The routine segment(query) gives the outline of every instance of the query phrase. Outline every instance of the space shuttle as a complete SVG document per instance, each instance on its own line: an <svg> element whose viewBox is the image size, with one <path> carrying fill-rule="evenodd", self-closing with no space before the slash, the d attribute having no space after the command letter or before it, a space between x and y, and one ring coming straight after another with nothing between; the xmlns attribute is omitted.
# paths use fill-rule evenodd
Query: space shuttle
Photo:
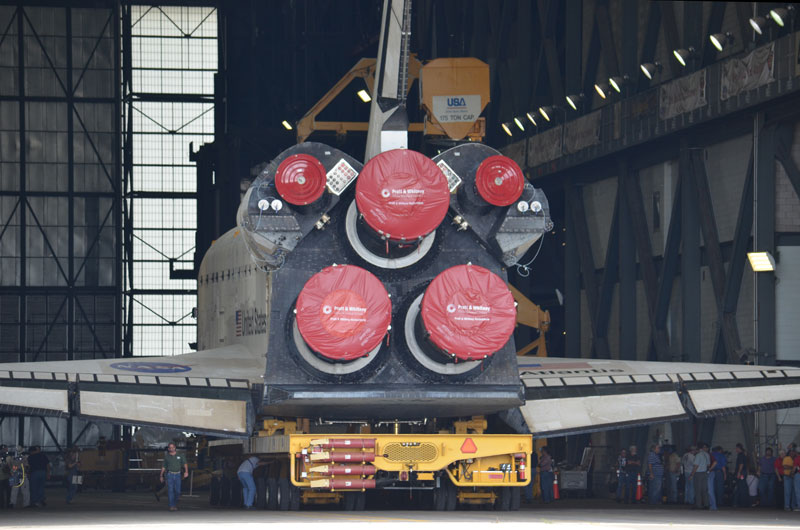
<svg viewBox="0 0 800 530"><path fill-rule="evenodd" d="M546 195L530 183L516 163L485 144L465 141L431 158L409 149L405 93L409 39L410 1L386 0L364 162L333 147L312 141L290 147L270 162L246 192L237 215L237 226L219 238L207 252L198 272L197 351L180 355L94 360L0 364L0 413L83 418L137 426L156 426L227 437L249 437L261 418L307 418L322 422L454 419L497 414L516 431L546 437L800 405L800 369L789 367L676 363L517 356L513 334L517 305L507 285L509 273L553 228ZM468 103L454 93L452 113Z"/></svg>

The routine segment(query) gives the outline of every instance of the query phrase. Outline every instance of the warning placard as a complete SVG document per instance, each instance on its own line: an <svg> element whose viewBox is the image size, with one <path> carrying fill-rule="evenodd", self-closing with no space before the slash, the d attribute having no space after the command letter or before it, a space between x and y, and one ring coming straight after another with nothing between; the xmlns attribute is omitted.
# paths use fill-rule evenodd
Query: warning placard
<svg viewBox="0 0 800 530"><path fill-rule="evenodd" d="M454 193L457 188L461 184L462 180L459 176L444 160L440 160L437 164L440 169L447 179L449 189L450 193Z"/></svg>
<svg viewBox="0 0 800 530"><path fill-rule="evenodd" d="M357 176L358 172L343 158L326 174L327 186L332 193L338 196L344 191Z"/></svg>
<svg viewBox="0 0 800 530"><path fill-rule="evenodd" d="M447 96L433 96L433 110L434 118L441 123L473 122L477 120L480 114L481 108L481 95L451 95Z"/></svg>

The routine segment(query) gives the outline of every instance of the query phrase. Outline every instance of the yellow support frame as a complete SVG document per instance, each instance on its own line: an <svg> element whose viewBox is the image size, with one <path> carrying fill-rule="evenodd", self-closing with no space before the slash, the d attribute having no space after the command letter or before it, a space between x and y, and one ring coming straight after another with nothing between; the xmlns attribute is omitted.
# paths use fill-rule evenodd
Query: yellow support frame
<svg viewBox="0 0 800 530"><path fill-rule="evenodd" d="M455 485L461 487L525 486L530 483L530 460L532 449L532 437L528 435L482 434L387 434L365 435L361 434L329 435L291 434L289 443L290 479L295 486L310 488L312 476L299 481L297 467L298 455L311 466L310 450L315 439L376 439L375 460L371 463L376 469L391 472L405 472L430 473L444 470ZM426 458L418 460L411 458L390 458L390 453L404 450L413 456L415 447L424 448ZM525 480L517 481L516 455L525 454L527 467ZM357 453L361 450L354 448L348 449L327 449L324 451ZM463 452L461 447L468 446L467 440L472 440L475 452ZM352 465L360 464L357 458L347 462ZM507 467L506 471L500 471L501 466ZM373 452L371 448L363 452Z"/></svg>

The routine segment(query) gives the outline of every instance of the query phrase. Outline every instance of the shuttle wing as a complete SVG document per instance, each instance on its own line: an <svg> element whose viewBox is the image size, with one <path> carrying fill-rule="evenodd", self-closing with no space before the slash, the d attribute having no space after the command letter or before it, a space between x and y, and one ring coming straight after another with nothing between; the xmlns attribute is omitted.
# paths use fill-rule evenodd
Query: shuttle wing
<svg viewBox="0 0 800 530"><path fill-rule="evenodd" d="M636 426L697 417L701 418L771 409L800 406L800 369L791 367L604 360L564 358L519 357L519 369L525 392L526 404L519 409L529 430L537 437L543 437L599 431L617 427Z"/></svg>
<svg viewBox="0 0 800 530"><path fill-rule="evenodd" d="M254 422L253 398L254 392L260 397L265 362L263 356L255 355L244 346L236 345L176 356L164 357L141 357L120 359L0 364L0 412L34 415L65 416L72 414L82 417L100 419L122 424L153 425L213 434L248 435Z"/></svg>

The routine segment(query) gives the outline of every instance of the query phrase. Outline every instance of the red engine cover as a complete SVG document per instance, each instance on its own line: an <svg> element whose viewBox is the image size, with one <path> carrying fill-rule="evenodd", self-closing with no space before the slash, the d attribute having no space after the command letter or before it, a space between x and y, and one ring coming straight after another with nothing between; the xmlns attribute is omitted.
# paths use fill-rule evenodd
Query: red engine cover
<svg viewBox="0 0 800 530"><path fill-rule="evenodd" d="M366 164L358 178L356 186L356 204L366 223L375 231L396 241L411 241L424 236L435 230L445 217L449 206L450 194L446 178L434 162L420 153L403 149L397 149L378 154Z"/></svg>
<svg viewBox="0 0 800 530"><path fill-rule="evenodd" d="M509 158L501 155L497 155L486 158L480 165L476 173L476 187L481 197L490 204L497 206L507 206L517 201L520 197L524 188L525 179L522 171L516 162Z"/></svg>
<svg viewBox="0 0 800 530"><path fill-rule="evenodd" d="M277 190L284 200L294 205L301 206L312 203L321 197L325 189L327 178L324 166L313 156L305 154L295 154L283 160L276 171L275 182Z"/></svg>
<svg viewBox="0 0 800 530"><path fill-rule="evenodd" d="M459 265L448 269L438 275L426 289L421 306L421 313L424 326L430 335L430 340L439 348L461 360L475 360L490 356L503 347L513 332L516 322L516 308L513 296L503 280L487 269L474 265Z"/></svg>
<svg viewBox="0 0 800 530"><path fill-rule="evenodd" d="M337 361L350 361L365 355L377 347L386 333L391 321L391 301L383 284L371 273L359 267L348 265L335 265L324 269L310 278L298 296L296 304L296 319L299 331L310 348L329 359Z"/></svg>

